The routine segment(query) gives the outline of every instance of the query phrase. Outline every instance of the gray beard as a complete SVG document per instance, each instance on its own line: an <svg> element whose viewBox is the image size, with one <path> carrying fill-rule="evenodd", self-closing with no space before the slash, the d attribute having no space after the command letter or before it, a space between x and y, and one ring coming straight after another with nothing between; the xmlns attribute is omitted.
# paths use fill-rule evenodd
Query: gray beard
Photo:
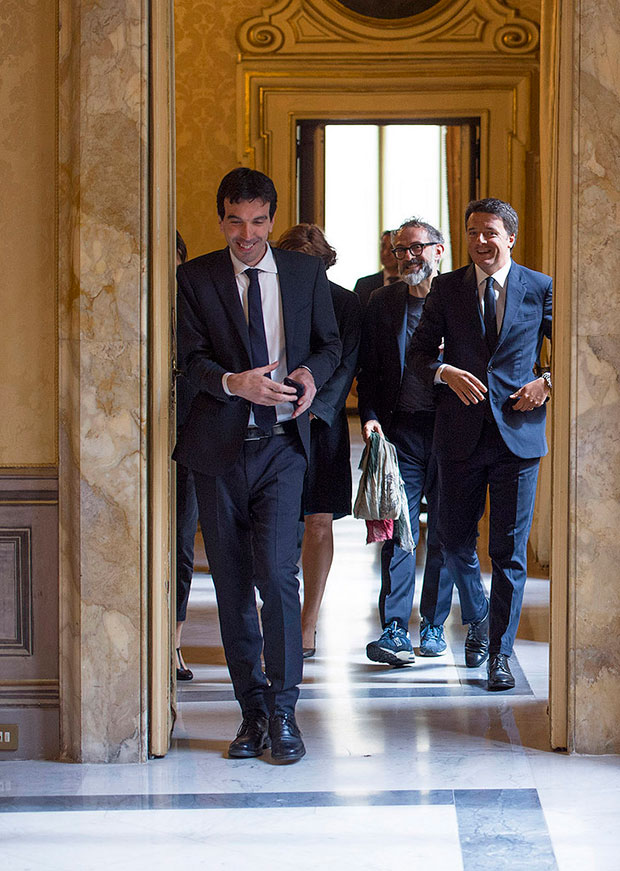
<svg viewBox="0 0 620 871"><path fill-rule="evenodd" d="M412 287L417 286L423 282L423 281L431 276L433 268L426 260L417 272L409 272L401 276L401 279L408 285Z"/></svg>

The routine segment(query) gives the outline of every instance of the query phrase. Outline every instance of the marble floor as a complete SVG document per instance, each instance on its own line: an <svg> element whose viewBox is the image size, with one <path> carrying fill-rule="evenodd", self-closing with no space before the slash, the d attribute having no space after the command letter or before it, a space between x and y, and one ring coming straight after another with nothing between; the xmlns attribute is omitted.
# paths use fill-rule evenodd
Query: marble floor
<svg viewBox="0 0 620 871"><path fill-rule="evenodd" d="M412 666L396 670L367 661L364 645L377 636L378 553L375 545L365 546L363 523L347 517L335 523L336 551L318 631L316 658L307 661L298 712L308 755L296 765L274 766L268 752L260 759L230 760L225 752L239 722L220 646L212 584L209 575L196 575L183 647L196 679L179 687L178 717L169 754L144 765L72 765L44 762L0 762L0 855L4 871L112 871L128 869L240 869L376 869L393 868L466 869L559 869L563 871L618 871L620 867L620 759L616 757L578 757L550 751L548 736L548 580L530 578L513 664L517 683L513 691L490 694L485 689L485 669L467 670L463 663L463 632L456 600L447 627L449 654L439 659L418 658ZM411 627L414 644L418 638L418 588Z"/></svg>

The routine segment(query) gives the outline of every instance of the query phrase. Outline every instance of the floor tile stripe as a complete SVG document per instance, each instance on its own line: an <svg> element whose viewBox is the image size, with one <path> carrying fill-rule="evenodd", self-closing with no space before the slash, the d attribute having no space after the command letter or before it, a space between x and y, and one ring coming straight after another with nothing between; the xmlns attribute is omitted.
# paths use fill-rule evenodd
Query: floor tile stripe
<svg viewBox="0 0 620 871"><path fill-rule="evenodd" d="M501 790L466 790L437 789L433 790L388 790L353 792L314 791L247 793L171 793L161 794L12 796L0 797L0 813L44 812L157 810L229 808L236 809L306 807L416 806L427 805L436 806L455 805L466 834L476 814L492 818L495 828L502 820L497 818L500 810L507 820L511 811L527 811L531 814L536 830L546 829L536 790L529 789Z"/></svg>
<svg viewBox="0 0 620 871"><path fill-rule="evenodd" d="M486 790L455 790L454 794L464 871L479 871L483 866L498 871L506 869L526 868L530 871L553 871L558 867L537 791L533 789L490 789Z"/></svg>

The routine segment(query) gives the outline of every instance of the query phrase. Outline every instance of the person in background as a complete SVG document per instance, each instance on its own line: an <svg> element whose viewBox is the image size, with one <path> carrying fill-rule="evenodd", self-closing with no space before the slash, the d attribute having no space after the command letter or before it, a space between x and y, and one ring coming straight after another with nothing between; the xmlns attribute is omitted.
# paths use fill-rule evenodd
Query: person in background
<svg viewBox="0 0 620 871"><path fill-rule="evenodd" d="M172 457L193 470L202 532L216 593L221 634L228 668L243 720L227 754L234 758L259 757L269 746L274 763L295 763L307 752L294 714L303 673L300 601L297 573L298 531L303 485L310 449L309 408L317 392L340 363L341 346L325 269L320 259L271 247L268 242L278 204L273 180L258 171L239 166L221 179L216 198L220 229L227 246L187 262L178 268L179 306L179 338L189 379L197 392ZM256 602L256 588L262 600L260 622Z"/></svg>
<svg viewBox="0 0 620 871"><path fill-rule="evenodd" d="M359 358L358 403L364 441L374 432L386 437L394 444L407 496L412 534L417 546L422 496L427 500L426 556L421 600L420 655L439 656L447 649L440 612L445 617L449 613L452 595L452 583L444 577L443 560L437 529L439 494L436 463L432 448L435 413L435 392L432 384L427 386L406 362L406 353L421 317L429 290L444 251L444 238L440 231L420 219L411 218L393 233L393 251L397 259L401 282L375 290L365 312ZM379 610L382 632L380 638L367 644L366 653L371 661L399 666L414 662L415 656L408 629L414 598L416 555L401 548L396 540L387 540L382 547ZM435 348L435 359L439 354L439 339Z"/></svg>
<svg viewBox="0 0 620 871"><path fill-rule="evenodd" d="M438 464L441 493L439 531L447 567L459 589L463 622L470 623L465 644L466 666L476 667L488 660L488 690L509 690L516 685L509 663L520 617L527 571L527 544L533 516L539 461L547 451L545 430L546 404L551 392L550 372L532 378L537 371L543 337L552 338L552 281L549 276L518 265L510 256L518 234L518 216L510 204L494 197L471 202L465 211L465 231L472 264L435 278L410 348L408 363L429 388L439 384L434 443ZM476 547L478 524L485 510L487 488L489 492L489 553L492 563L490 601L484 592ZM436 347L444 339L443 361L437 361Z"/></svg>
<svg viewBox="0 0 620 871"><path fill-rule="evenodd" d="M193 679L193 673L187 666L181 650L181 639L186 616L194 565L194 544L198 521L198 507L192 470L177 462L176 477L176 665L177 680L188 681ZM183 369L183 349L177 345L177 367L180 373L176 380L176 412L177 434L181 431L188 415L195 393ZM187 261L187 248L178 230L176 236L176 263L177 267Z"/></svg>
<svg viewBox="0 0 620 871"><path fill-rule="evenodd" d="M392 252L391 230L386 230L381 234L380 245L380 260L383 268L378 272L358 279L353 290L358 294L363 312L366 307L373 291L380 287L400 281L398 265Z"/></svg>
<svg viewBox="0 0 620 871"><path fill-rule="evenodd" d="M333 558L333 541L332 520L351 514L352 482L349 433L346 409L346 401L356 370L361 328L361 307L357 295L330 281L329 285L342 345L341 361L334 373L317 393L310 407L311 426L310 461L304 485L303 507L305 528L302 547L303 594L302 621L303 657L308 658L316 653L316 628L320 607ZM336 262L336 252L328 243L321 229L315 224L302 223L292 227L279 238L276 247L321 257L327 270Z"/></svg>

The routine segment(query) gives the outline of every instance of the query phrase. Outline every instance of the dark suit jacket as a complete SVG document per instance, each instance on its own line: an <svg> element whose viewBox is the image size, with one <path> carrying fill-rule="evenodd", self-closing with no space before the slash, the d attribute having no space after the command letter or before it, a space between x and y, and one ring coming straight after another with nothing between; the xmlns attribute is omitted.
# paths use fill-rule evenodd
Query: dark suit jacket
<svg viewBox="0 0 620 871"><path fill-rule="evenodd" d="M354 287L354 292L358 294L363 311L368 304L371 295L374 290L384 285L384 275L382 270L377 273L362 277L357 281Z"/></svg>
<svg viewBox="0 0 620 871"><path fill-rule="evenodd" d="M481 434L487 401L504 441L512 452L521 458L536 458L546 454L545 421L546 405L529 412L513 411L509 396L534 378L533 369L538 360L543 337L551 337L552 300L552 281L550 277L513 263L508 276L505 311L496 349L491 357L484 336L482 318L478 302L475 272L473 265L436 277L426 301L421 321L414 335L409 354L409 363L431 384L439 364L436 358L437 345L443 336L445 344L443 362L471 372L489 388L484 403L466 406L449 387L441 386L437 388L438 404L435 427L435 448L440 458L443 454L455 460L466 459L474 450Z"/></svg>
<svg viewBox="0 0 620 871"><path fill-rule="evenodd" d="M370 419L377 419L385 431L389 431L391 420L399 398L405 363L407 332L407 303L410 287L404 282L399 282L374 290L364 316L359 358L358 387L358 406L362 426Z"/></svg>
<svg viewBox="0 0 620 871"><path fill-rule="evenodd" d="M190 382L197 393L173 454L175 460L202 473L220 475L234 463L241 450L252 404L242 398L227 396L222 385L222 375L227 372L241 372L251 368L248 329L240 299L228 248L189 261L178 268L179 301L178 336ZM282 303L288 372L303 364L310 369L318 389L329 378L339 362L341 347L325 270L320 259L303 254L273 248L273 252L278 271ZM310 435L308 413L296 419L302 443L308 456Z"/></svg>
<svg viewBox="0 0 620 871"><path fill-rule="evenodd" d="M331 426L339 413L344 407L356 370L360 340L362 313L357 295L330 281L329 283L337 323L342 343L342 353L340 363L329 379L317 393L310 409L319 418Z"/></svg>

